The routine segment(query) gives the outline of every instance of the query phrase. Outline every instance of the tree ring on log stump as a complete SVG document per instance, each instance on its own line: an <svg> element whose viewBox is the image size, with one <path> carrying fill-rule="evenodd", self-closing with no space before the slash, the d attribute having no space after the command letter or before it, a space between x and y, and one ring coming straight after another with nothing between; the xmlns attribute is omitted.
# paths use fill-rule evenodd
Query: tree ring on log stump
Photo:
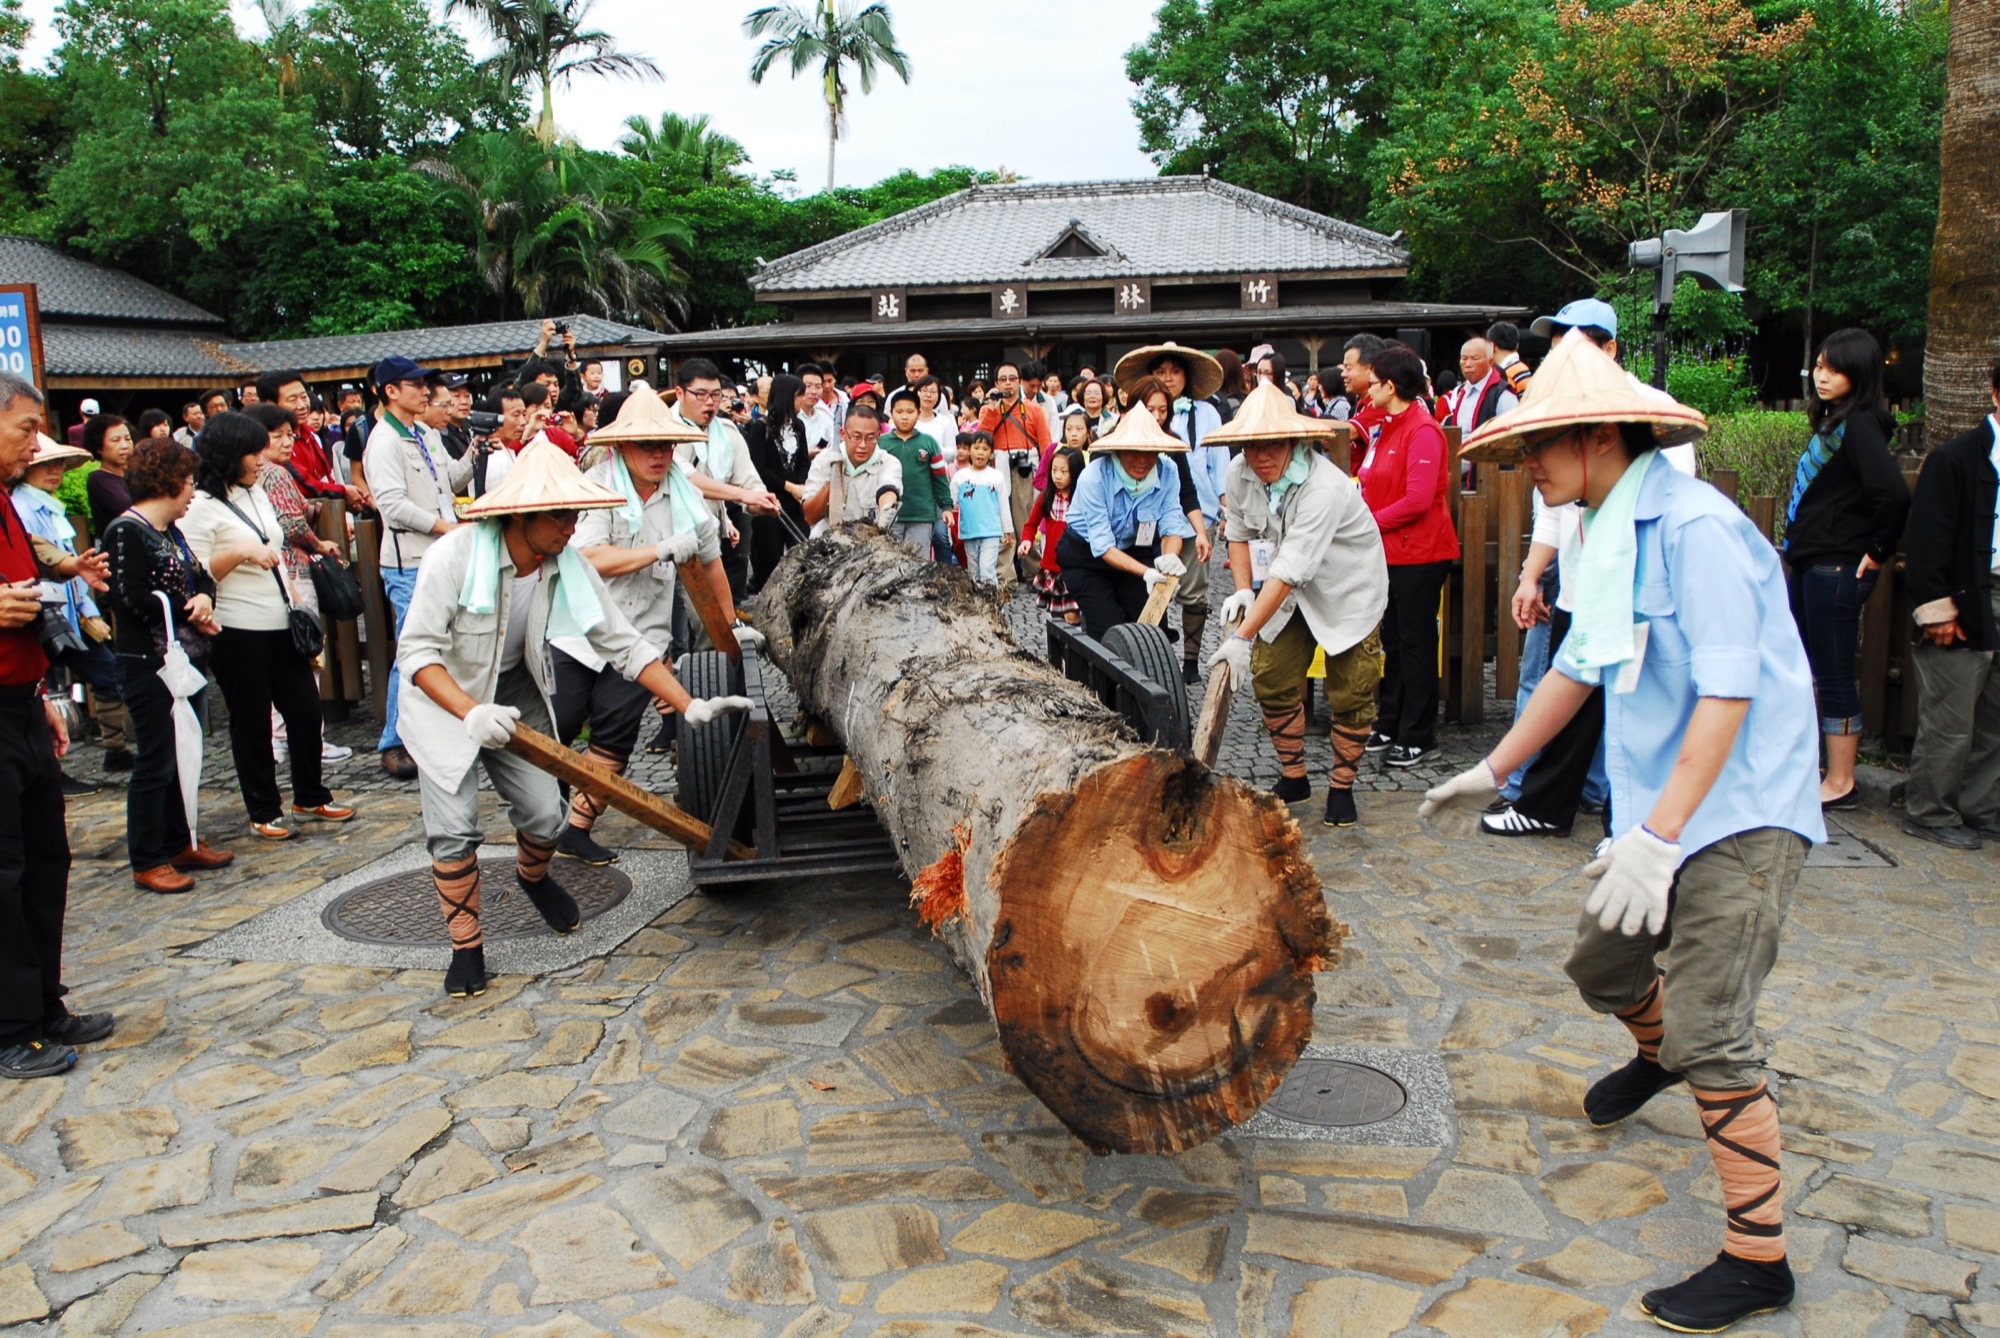
<svg viewBox="0 0 2000 1338"><path fill-rule="evenodd" d="M1329 941L1324 902L1287 811L1269 797L1170 754L1149 751L1087 775L1075 793L1043 795L993 868L1005 910L988 955L994 1017L1014 1071L1088 1144L1131 1151L1169 1152L1192 1146L1247 1117L1275 1090L1309 1039L1317 948ZM1241 895L1224 901L1191 895L1197 887L1233 889Z"/></svg>

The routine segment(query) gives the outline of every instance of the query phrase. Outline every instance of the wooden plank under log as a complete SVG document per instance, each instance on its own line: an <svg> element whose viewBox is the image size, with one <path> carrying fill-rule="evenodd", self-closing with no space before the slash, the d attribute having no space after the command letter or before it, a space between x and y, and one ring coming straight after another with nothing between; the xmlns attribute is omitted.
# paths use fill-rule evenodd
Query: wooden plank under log
<svg viewBox="0 0 2000 1338"><path fill-rule="evenodd" d="M1083 1141L1097 1150L1164 1154L1192 1147L1249 1118L1282 1081L1311 1035L1315 973L1336 958L1345 929L1330 922L1317 876L1287 809L1274 798L1179 753L1143 746L1120 718L1014 641L992 598L956 569L922 561L869 526L848 526L789 551L758 596L757 621L806 712L828 723L865 777L870 800L913 879L913 903L964 967L992 1014L1009 1068Z"/></svg>
<svg viewBox="0 0 2000 1338"><path fill-rule="evenodd" d="M598 768L556 740L525 725L518 724L506 750L546 772L695 851L705 850L712 836L710 827L666 800L622 777ZM755 859L755 850L731 840L727 856L732 859Z"/></svg>
<svg viewBox="0 0 2000 1338"><path fill-rule="evenodd" d="M1153 626L1160 625L1167 609L1173 601L1180 584L1180 577L1164 576L1152 588L1137 622Z"/></svg>
<svg viewBox="0 0 2000 1338"><path fill-rule="evenodd" d="M827 802L830 809L838 811L852 806L864 797L865 787L862 775L851 757L845 757L842 767L828 795Z"/></svg>

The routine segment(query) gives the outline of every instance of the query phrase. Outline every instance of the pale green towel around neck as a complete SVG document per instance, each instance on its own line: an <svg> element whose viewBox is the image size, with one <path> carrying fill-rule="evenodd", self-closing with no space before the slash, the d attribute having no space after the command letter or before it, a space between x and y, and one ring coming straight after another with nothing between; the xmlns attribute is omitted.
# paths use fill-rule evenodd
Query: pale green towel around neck
<svg viewBox="0 0 2000 1338"><path fill-rule="evenodd" d="M567 547L553 560L555 587L552 593L547 636L551 641L563 637L585 637L603 622L603 610L588 575L586 560L576 548ZM497 518L479 521L473 540L473 551L460 592L460 606L467 612L483 614L497 611L503 521Z"/></svg>
<svg viewBox="0 0 2000 1338"><path fill-rule="evenodd" d="M1309 446L1294 446L1293 457L1283 474L1267 487L1267 501L1272 510L1278 509L1287 493L1306 480L1310 473Z"/></svg>
<svg viewBox="0 0 2000 1338"><path fill-rule="evenodd" d="M1599 508L1586 510L1580 528L1559 556L1573 604L1566 654L1582 667L1600 669L1631 660L1635 652L1635 586L1637 559L1636 509L1647 474L1659 461L1658 451L1648 451L1635 458Z"/></svg>
<svg viewBox="0 0 2000 1338"><path fill-rule="evenodd" d="M670 463L663 486L667 489L675 533L697 533L704 519L710 516L703 500L677 462ZM614 448L611 453L613 487L625 497L625 504L618 509L633 536L643 535L644 505L620 449Z"/></svg>

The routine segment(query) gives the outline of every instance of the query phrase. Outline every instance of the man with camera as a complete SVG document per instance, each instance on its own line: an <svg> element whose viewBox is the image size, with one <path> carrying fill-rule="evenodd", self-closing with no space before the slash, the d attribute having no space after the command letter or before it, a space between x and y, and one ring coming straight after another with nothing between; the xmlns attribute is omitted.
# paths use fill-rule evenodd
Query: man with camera
<svg viewBox="0 0 2000 1338"><path fill-rule="evenodd" d="M1011 464L1010 484L1015 534L1023 529L1034 500L1032 477L1043 449L1051 440L1049 424L1041 407L1023 397L1023 377L1019 365L1005 361L996 368L993 387L982 405L978 426L993 436L997 465ZM1018 578L1018 560L998 564L1003 584Z"/></svg>
<svg viewBox="0 0 2000 1338"><path fill-rule="evenodd" d="M394 608L399 637L415 591L420 560L434 541L457 526L453 496L473 476L473 458L452 460L422 421L431 397L430 371L403 355L393 355L376 364L373 374L384 410L368 437L362 466L383 525L379 562L383 583ZM384 726L378 747L383 770L398 779L415 779L418 769L399 736L399 679L392 677L387 688Z"/></svg>
<svg viewBox="0 0 2000 1338"><path fill-rule="evenodd" d="M33 628L44 612L39 587L42 576L63 576L42 566L24 526L9 506L0 506L0 815L0 988L0 1078L29 1078L63 1073L77 1062L73 1046L109 1037L115 1024L111 1014L71 1014L64 1004L61 977L62 932L70 864L58 758L68 751L69 741L63 715L44 698L43 682L50 664ZM0 485L19 476L39 445L45 399L26 379L0 372Z"/></svg>

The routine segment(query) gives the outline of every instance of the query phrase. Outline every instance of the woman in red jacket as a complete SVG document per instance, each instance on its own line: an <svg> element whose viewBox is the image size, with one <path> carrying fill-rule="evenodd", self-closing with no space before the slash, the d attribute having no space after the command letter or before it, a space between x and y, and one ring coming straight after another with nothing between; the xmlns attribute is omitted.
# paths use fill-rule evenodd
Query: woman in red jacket
<svg viewBox="0 0 2000 1338"><path fill-rule="evenodd" d="M1374 360L1369 398L1387 416L1359 471L1362 494L1382 534L1389 575L1389 594L1381 631L1385 660L1378 724L1366 747L1369 752L1387 751L1387 766L1408 768L1429 757L1436 749L1435 725L1438 705L1438 616L1440 592L1461 549L1445 501L1446 472L1450 459L1442 429L1420 400L1427 379L1419 357L1405 345L1392 345Z"/></svg>

